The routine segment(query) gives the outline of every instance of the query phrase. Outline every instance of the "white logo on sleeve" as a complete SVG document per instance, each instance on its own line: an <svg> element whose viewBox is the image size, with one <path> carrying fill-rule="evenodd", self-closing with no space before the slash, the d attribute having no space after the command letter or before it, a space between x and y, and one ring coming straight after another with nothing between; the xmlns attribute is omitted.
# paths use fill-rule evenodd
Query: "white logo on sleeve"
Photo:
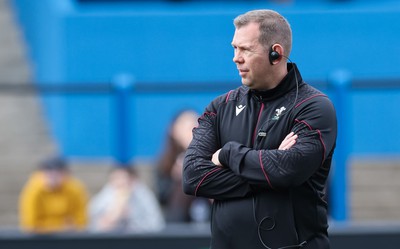
<svg viewBox="0 0 400 249"><path fill-rule="evenodd" d="M240 106L236 106L236 116L238 116L246 106L244 105L245 106L242 105L238 105Z"/></svg>

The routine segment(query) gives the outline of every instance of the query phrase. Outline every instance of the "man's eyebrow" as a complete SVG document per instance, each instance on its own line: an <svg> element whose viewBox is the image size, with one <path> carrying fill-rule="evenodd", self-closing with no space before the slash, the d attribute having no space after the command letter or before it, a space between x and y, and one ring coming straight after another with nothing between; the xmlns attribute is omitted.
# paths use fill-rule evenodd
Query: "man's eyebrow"
<svg viewBox="0 0 400 249"><path fill-rule="evenodd" d="M251 46L247 45L238 45L234 43L231 43L232 47L236 47L242 49L246 49L247 50L251 49Z"/></svg>

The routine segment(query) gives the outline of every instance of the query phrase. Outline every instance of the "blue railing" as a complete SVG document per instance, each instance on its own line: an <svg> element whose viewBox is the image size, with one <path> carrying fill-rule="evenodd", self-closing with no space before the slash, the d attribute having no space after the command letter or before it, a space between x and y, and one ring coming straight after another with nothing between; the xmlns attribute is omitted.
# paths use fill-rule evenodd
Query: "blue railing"
<svg viewBox="0 0 400 249"><path fill-rule="evenodd" d="M216 82L202 82L186 84L146 83L136 82L131 75L122 74L115 77L111 83L103 84L42 84L38 85L32 84L20 85L0 84L0 91L4 94L11 92L22 94L28 94L37 93L42 95L63 94L96 94L114 96L113 106L115 114L115 127L113 132L115 141L114 158L119 164L128 164L132 159L132 155L136 157L141 155L132 150L135 143L143 143L129 135L136 129L132 107L133 99L138 96L149 93L172 94L189 94L210 93L211 95L230 90L234 86L230 83ZM351 95L355 90L385 90L400 89L400 79L372 80L353 79L347 71L337 71L325 82L321 81L308 82L312 85L330 93L337 112L338 126L338 137L330 179L330 213L332 218L337 221L344 221L349 218L348 187L349 158L353 151L350 147L351 141L354 135L351 130L351 123L354 116L351 112L352 108Z"/></svg>

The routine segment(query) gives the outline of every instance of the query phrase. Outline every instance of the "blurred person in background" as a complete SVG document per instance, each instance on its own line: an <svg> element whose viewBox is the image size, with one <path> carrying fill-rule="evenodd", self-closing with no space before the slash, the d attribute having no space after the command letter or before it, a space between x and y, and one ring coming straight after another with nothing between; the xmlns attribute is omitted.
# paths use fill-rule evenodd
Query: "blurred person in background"
<svg viewBox="0 0 400 249"><path fill-rule="evenodd" d="M324 198L324 191L329 173L336 140L337 131L336 114L332 103L326 95L304 82L297 67L289 58L292 45L292 32L289 24L283 16L273 10L253 10L234 18L235 30L231 44L234 51L233 61L241 78L242 85L216 98L207 106L203 116L199 120L199 125L193 131L193 139L188 148L184 162L183 185L185 193L214 199L211 220L211 249L241 249L245 248L260 249L270 248L281 249L297 248L320 249L330 249L328 234L327 204Z"/></svg>
<svg viewBox="0 0 400 249"><path fill-rule="evenodd" d="M71 175L65 160L59 157L54 157L42 162L38 170L32 174L21 192L19 205L20 225L22 230L27 232L38 233L71 232L85 230L87 223L87 207L88 195L85 187L78 179Z"/></svg>
<svg viewBox="0 0 400 249"><path fill-rule="evenodd" d="M89 213L90 221L89 230L93 232L155 232L163 229L165 225L165 221L160 207L154 192L143 183L139 178L132 167L124 166L116 166L111 171L108 178L108 181L102 189L91 200L89 206Z"/></svg>
<svg viewBox="0 0 400 249"><path fill-rule="evenodd" d="M157 181L158 185L158 194L161 205L162 204L167 222L177 222L208 221L211 205L209 200L204 198L198 198L184 194L182 190L182 172L184 155L189 144L192 139L192 129L198 125L197 119L200 117L196 111L190 109L186 109L177 113L172 120L167 132L166 142L159 160L157 170L158 177Z"/></svg>

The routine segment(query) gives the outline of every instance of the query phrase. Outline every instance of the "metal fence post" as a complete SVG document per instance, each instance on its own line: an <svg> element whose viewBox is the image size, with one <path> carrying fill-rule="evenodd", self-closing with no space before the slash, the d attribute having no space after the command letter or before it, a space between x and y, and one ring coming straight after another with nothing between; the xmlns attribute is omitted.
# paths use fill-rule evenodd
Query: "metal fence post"
<svg viewBox="0 0 400 249"><path fill-rule="evenodd" d="M114 79L112 83L115 90L115 118L116 122L115 127L115 152L114 156L117 163L123 166L128 166L131 159L131 150L130 133L133 129L132 124L131 110L130 106L131 102L131 94L134 84L134 80L132 76L128 74L118 74Z"/></svg>
<svg viewBox="0 0 400 249"><path fill-rule="evenodd" d="M338 70L331 74L329 81L330 86L334 89L334 103L337 115L338 129L338 133L336 147L333 160L334 164L331 172L330 185L330 203L331 217L337 221L345 221L348 217L348 203L347 172L348 168L347 165L349 154L349 146L352 138L348 131L350 124L349 119L350 105L349 97L351 82L351 76L349 72L344 70Z"/></svg>

